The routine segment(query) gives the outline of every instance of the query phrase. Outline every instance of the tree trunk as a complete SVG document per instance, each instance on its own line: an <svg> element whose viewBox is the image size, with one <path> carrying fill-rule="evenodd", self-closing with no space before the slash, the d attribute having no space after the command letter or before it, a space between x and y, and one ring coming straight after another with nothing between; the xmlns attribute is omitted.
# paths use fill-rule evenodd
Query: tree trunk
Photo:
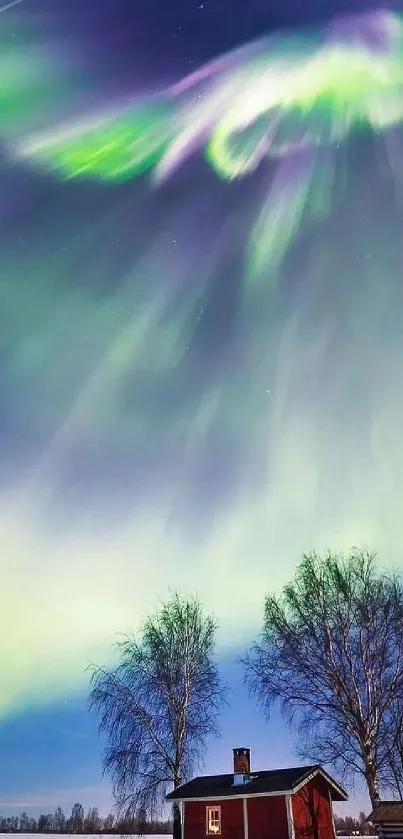
<svg viewBox="0 0 403 839"><path fill-rule="evenodd" d="M373 809L379 804L380 800L380 796L378 780L373 766L372 761L365 761L365 777L367 785L369 795L371 803Z"/></svg>
<svg viewBox="0 0 403 839"><path fill-rule="evenodd" d="M181 839L182 834L181 821L181 813L179 805L177 802L174 802L173 807L173 839ZM177 789L181 784L181 777L180 779L178 764L176 764L174 776L174 789Z"/></svg>
<svg viewBox="0 0 403 839"><path fill-rule="evenodd" d="M179 805L176 801L173 805L173 839L181 839L181 817Z"/></svg>

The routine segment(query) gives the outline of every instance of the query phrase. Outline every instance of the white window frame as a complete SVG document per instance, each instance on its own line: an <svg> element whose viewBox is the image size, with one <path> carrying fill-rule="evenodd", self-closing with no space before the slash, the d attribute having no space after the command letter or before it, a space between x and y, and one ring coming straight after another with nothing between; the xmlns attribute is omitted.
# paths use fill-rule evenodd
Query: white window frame
<svg viewBox="0 0 403 839"><path fill-rule="evenodd" d="M221 805L206 805L206 836L220 836L222 827L221 820ZM218 819L214 819L214 823L218 823L218 830L211 830L211 824L212 820L210 814L213 812L218 814Z"/></svg>

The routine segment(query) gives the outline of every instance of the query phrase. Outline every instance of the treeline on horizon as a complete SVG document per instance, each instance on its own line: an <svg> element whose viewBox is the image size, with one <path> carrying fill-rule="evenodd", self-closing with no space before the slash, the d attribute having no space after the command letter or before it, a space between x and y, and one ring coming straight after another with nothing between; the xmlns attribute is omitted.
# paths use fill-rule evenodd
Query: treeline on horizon
<svg viewBox="0 0 403 839"><path fill-rule="evenodd" d="M173 824L171 820L161 821L148 819L145 811L140 811L136 817L122 819L116 818L112 812L105 816L101 816L97 807L92 807L85 813L82 805L78 803L73 806L69 816L65 815L61 807L57 808L54 813L40 814L37 818L29 816L25 811L18 816L0 816L0 833L23 834L29 833L43 834L112 835L136 835L143 836L157 834L172 835ZM337 834L346 836L359 835L373 835L373 829L365 820L365 815L362 811L357 818L350 816L335 816L335 827Z"/></svg>
<svg viewBox="0 0 403 839"><path fill-rule="evenodd" d="M52 813L44 813L36 817L29 816L26 812L13 816L0 816L0 833L65 834L90 835L98 834L139 835L162 834L172 834L172 821L166 820L165 821L148 819L145 809L140 809L137 815L120 818L111 813L106 816L101 815L97 807L90 807L85 814L82 803L75 803L72 808L70 815L66 815L60 806Z"/></svg>
<svg viewBox="0 0 403 839"><path fill-rule="evenodd" d="M343 817L335 815L334 817L335 829L337 835L349 837L354 835L363 836L369 836L376 835L376 829L366 821L366 817L364 812L360 812L358 819L349 815Z"/></svg>

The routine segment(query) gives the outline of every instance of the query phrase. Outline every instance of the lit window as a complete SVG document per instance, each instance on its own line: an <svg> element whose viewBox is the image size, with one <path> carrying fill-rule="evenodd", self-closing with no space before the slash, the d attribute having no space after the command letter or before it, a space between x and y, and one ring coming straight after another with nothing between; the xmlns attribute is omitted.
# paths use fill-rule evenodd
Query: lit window
<svg viewBox="0 0 403 839"><path fill-rule="evenodd" d="M221 834L221 808L216 806L207 806L206 809L206 835L217 835Z"/></svg>

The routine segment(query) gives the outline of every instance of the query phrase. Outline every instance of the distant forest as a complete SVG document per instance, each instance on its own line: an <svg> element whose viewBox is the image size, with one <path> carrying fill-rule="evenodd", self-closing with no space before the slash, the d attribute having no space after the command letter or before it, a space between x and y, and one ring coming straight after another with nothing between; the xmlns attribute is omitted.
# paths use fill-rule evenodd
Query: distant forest
<svg viewBox="0 0 403 839"><path fill-rule="evenodd" d="M104 817L99 814L98 808L92 806L85 814L83 806L77 802L72 808L70 815L66 816L60 806L53 813L40 815L36 818L30 816L24 812L17 816L0 816L0 833L11 833L87 834L147 835L154 834L163 834L172 835L172 821L159 821L148 819L146 811L140 809L136 817L123 819L118 819L111 813ZM371 835L372 829L365 821L365 814L361 812L358 819L351 816L341 817L335 816L335 823L336 833L347 836L356 835Z"/></svg>
<svg viewBox="0 0 403 839"><path fill-rule="evenodd" d="M342 817L335 815L334 822L335 820L335 825L336 835L351 836L369 836L376 835L376 829L366 821L365 813L361 812L358 819L351 816Z"/></svg>
<svg viewBox="0 0 403 839"><path fill-rule="evenodd" d="M0 833L24 833L95 834L142 835L157 834L172 834L172 822L149 820L146 811L141 809L135 817L130 818L118 819L111 813L104 817L100 815L98 808L92 807L85 813L82 804L77 803L72 806L71 814L66 816L61 807L57 808L54 813L40 814L37 818L31 816L24 812L17 816L0 816Z"/></svg>

